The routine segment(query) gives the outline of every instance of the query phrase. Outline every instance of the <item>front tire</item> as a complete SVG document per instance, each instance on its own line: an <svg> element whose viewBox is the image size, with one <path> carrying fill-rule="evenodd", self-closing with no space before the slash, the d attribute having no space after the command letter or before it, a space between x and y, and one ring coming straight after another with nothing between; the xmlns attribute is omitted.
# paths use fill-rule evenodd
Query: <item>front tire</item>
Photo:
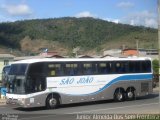
<svg viewBox="0 0 160 120"><path fill-rule="evenodd" d="M47 109L53 109L57 108L59 104L59 100L57 96L51 95L47 97L46 104Z"/></svg>

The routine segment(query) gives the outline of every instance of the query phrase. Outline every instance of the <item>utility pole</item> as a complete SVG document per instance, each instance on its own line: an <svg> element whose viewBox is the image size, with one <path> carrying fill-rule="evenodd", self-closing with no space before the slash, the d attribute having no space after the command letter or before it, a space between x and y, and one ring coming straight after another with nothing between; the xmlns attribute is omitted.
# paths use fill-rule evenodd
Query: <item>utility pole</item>
<svg viewBox="0 0 160 120"><path fill-rule="evenodd" d="M159 60L159 74L160 72L160 0L158 0L158 48L159 58L158 56ZM160 113L160 74L159 76L159 115Z"/></svg>
<svg viewBox="0 0 160 120"><path fill-rule="evenodd" d="M137 38L136 43L137 54L139 57L139 40Z"/></svg>

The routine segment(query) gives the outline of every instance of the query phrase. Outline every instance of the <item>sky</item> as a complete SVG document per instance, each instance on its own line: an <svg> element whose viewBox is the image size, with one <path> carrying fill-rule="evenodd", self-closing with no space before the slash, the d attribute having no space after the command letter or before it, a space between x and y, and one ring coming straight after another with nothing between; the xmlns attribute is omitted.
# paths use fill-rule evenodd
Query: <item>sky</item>
<svg viewBox="0 0 160 120"><path fill-rule="evenodd" d="M0 22L13 22L18 20L39 19L55 18L64 17L78 17L76 18L85 17L91 17L113 22L116 23L120 23L133 25L144 26L154 28L158 28L157 20L158 16L157 7L158 7L157 2L157 0L0 0Z"/></svg>

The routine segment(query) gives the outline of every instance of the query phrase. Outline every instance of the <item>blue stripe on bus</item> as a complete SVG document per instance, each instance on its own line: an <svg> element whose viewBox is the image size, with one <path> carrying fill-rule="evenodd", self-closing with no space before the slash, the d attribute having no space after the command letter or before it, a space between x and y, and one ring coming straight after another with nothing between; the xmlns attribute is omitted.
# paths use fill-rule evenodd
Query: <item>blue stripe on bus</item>
<svg viewBox="0 0 160 120"><path fill-rule="evenodd" d="M99 90L95 92L87 94L68 94L66 95L78 96L83 95L84 96L97 94L101 92L112 85L113 84L117 82L123 81L127 81L140 80L152 80L153 75L151 74L147 74L143 75L127 75L118 77L114 79L107 84Z"/></svg>
<svg viewBox="0 0 160 120"><path fill-rule="evenodd" d="M104 86L104 87L97 91L93 93L90 93L90 95L96 94L103 91L104 90L113 84L120 81L127 81L140 80L151 80L152 78L152 74L148 74L144 75L127 75L118 77L114 79Z"/></svg>

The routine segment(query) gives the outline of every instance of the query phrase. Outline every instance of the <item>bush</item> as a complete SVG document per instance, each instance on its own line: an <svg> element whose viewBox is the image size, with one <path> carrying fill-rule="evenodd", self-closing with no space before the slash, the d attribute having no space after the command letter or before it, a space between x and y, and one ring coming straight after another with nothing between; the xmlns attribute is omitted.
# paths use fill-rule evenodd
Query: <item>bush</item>
<svg viewBox="0 0 160 120"><path fill-rule="evenodd" d="M152 62L153 70L153 83L157 83L159 80L159 61L156 59L155 58Z"/></svg>
<svg viewBox="0 0 160 120"><path fill-rule="evenodd" d="M159 61L156 59L155 58L152 62L153 68L153 73L155 74L159 74Z"/></svg>

